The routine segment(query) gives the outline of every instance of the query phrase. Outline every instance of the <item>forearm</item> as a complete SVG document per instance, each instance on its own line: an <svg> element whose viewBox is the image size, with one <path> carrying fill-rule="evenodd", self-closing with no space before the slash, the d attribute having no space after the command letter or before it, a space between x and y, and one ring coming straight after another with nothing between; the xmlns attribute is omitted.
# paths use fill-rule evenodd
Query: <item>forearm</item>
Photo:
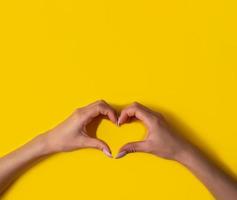
<svg viewBox="0 0 237 200"><path fill-rule="evenodd" d="M18 149L1 158L0 159L0 194L17 178L20 174L35 162L48 155L51 154L51 150L49 149L47 144L45 135L40 135Z"/></svg>
<svg viewBox="0 0 237 200"><path fill-rule="evenodd" d="M177 157L177 161L179 162L186 167L205 185L214 196L216 199L221 200L233 200L237 199L237 184L236 180L235 180L227 174L221 169L219 168L204 155L196 148L194 147L188 147L188 149L184 151Z"/></svg>

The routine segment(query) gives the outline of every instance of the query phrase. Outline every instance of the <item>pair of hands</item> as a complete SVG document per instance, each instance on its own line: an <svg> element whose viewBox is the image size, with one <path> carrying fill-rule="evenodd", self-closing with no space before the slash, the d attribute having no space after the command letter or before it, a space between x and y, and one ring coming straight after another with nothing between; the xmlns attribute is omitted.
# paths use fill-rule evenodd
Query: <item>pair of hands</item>
<svg viewBox="0 0 237 200"><path fill-rule="evenodd" d="M108 104L104 100L99 100L85 107L77 109L70 117L53 129L46 133L46 140L47 148L50 153L62 152L85 148L95 148L103 151L107 156L112 157L111 151L108 145L103 141L97 138L89 137L87 130L87 125L91 123L95 118L101 115L105 116L114 123L119 126L128 122L131 118L135 118L143 122L147 129L147 137L142 141L138 141L125 144L120 150L116 158L120 158L129 153L138 152L144 152L153 154L168 159L175 159L183 150L187 143L185 140L179 137L171 131L163 116L159 113L157 113L136 102L125 108L121 112L118 118L116 111Z"/></svg>
<svg viewBox="0 0 237 200"><path fill-rule="evenodd" d="M135 103L123 109L118 118L116 111L104 101L98 101L85 107L76 110L69 118L53 129L43 134L38 136L31 141L0 159L0 195L27 167L44 156L59 152L70 151L83 148L96 148L102 150L107 156L112 157L109 146L102 140L90 136L87 130L89 125L96 117L101 115L106 117L117 125L121 125L128 122L134 118L143 122L147 129L147 137L142 141L131 142L123 146L120 150L116 158L120 158L129 153L136 152L144 152L153 154L160 157L177 161L186 167L206 186L216 199L221 200L237 200L237 181L226 173L213 163L197 148L173 132L162 115L151 110L138 103Z"/></svg>

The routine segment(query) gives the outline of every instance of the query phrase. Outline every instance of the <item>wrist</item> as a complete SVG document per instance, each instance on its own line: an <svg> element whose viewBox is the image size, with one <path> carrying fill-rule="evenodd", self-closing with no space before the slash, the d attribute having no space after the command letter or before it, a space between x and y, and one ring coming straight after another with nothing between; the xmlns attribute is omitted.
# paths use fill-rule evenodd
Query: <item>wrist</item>
<svg viewBox="0 0 237 200"><path fill-rule="evenodd" d="M49 155L55 153L56 153L56 152L50 142L50 139L48 133L44 133L39 135L35 138L34 138L32 142L36 145L39 152L40 156L44 156Z"/></svg>
<svg viewBox="0 0 237 200"><path fill-rule="evenodd" d="M180 150L179 151L175 156L174 159L175 160L183 165L187 165L186 166L190 164L195 156L196 153L197 155L198 149L196 147L190 144L186 144L185 147L184 147Z"/></svg>

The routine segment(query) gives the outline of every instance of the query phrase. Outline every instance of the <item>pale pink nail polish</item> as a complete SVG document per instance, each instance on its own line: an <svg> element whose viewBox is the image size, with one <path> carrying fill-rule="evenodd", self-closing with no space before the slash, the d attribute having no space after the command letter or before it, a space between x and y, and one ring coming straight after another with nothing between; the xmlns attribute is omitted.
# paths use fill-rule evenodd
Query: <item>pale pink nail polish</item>
<svg viewBox="0 0 237 200"><path fill-rule="evenodd" d="M122 151L121 153L120 151L116 157L116 159L120 158L126 155L128 153L126 151Z"/></svg>
<svg viewBox="0 0 237 200"><path fill-rule="evenodd" d="M103 153L107 156L111 158L112 158L112 154L105 149L103 149Z"/></svg>
<svg viewBox="0 0 237 200"><path fill-rule="evenodd" d="M120 126L120 119L118 119L117 124L117 126Z"/></svg>

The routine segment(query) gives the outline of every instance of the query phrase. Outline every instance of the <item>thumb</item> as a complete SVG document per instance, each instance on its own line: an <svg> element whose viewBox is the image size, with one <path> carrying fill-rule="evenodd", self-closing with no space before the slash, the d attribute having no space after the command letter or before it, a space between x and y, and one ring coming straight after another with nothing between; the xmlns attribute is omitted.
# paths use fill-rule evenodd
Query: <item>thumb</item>
<svg viewBox="0 0 237 200"><path fill-rule="evenodd" d="M89 138L88 142L87 143L87 147L92 148L93 148L103 151L104 154L109 157L112 158L111 150L110 149L108 145L103 141L99 139L95 138Z"/></svg>
<svg viewBox="0 0 237 200"><path fill-rule="evenodd" d="M125 155L129 153L140 152L147 152L147 147L146 149L147 145L145 141L136 141L138 142L133 142L125 144L119 151L119 152L116 157L116 159L124 157Z"/></svg>

